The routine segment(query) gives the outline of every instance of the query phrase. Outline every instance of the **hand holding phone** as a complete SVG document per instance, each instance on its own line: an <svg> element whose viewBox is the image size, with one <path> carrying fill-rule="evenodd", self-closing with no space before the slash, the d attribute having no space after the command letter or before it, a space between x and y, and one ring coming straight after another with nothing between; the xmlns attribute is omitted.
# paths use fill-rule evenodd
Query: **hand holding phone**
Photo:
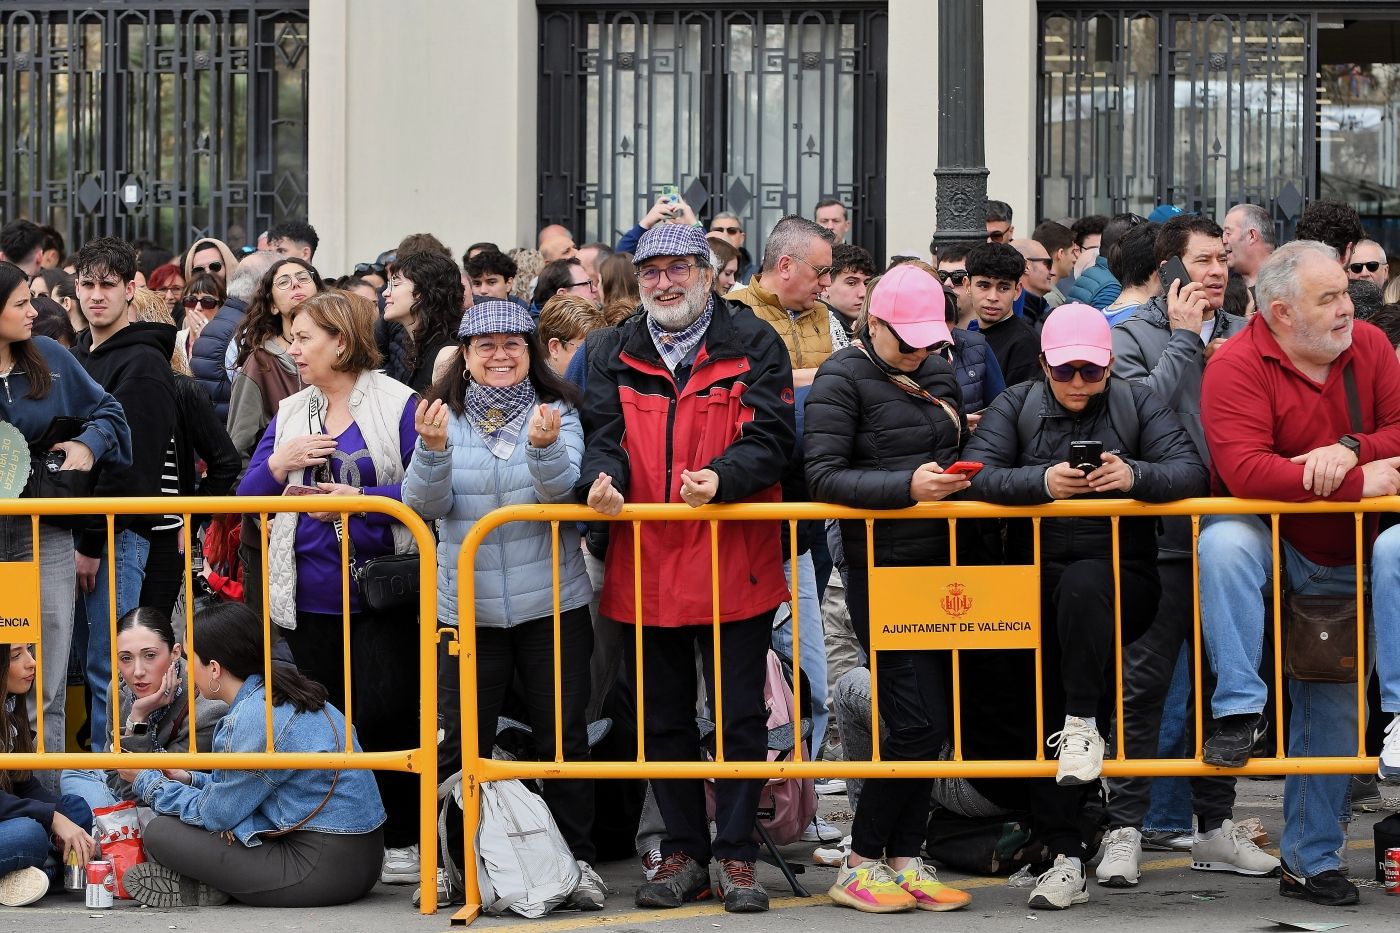
<svg viewBox="0 0 1400 933"><path fill-rule="evenodd" d="M325 491L315 486L309 486L292 484L287 486L284 490L283 495L290 496L315 495L320 495L325 494Z"/></svg>
<svg viewBox="0 0 1400 933"><path fill-rule="evenodd" d="M1102 441L1070 441L1069 463L1073 468L1081 471L1086 476L1102 465L1103 445Z"/></svg>
<svg viewBox="0 0 1400 933"><path fill-rule="evenodd" d="M980 462L959 460L947 467L944 472L950 474L954 474L959 475L968 480L972 478L983 469L984 464Z"/></svg>

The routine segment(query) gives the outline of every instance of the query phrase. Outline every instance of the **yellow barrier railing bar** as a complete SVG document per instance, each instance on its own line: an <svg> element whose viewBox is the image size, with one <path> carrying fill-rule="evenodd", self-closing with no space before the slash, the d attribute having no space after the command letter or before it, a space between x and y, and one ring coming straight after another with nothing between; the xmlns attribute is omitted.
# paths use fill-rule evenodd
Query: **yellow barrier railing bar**
<svg viewBox="0 0 1400 933"><path fill-rule="evenodd" d="M34 692L36 699L37 728L37 753L45 753L44 720L46 712L43 669L43 647L41 638L36 644L34 652L36 663ZM36 575L42 580L41 548L40 543L40 520L38 514L31 516L31 532L32 538L31 557ZM40 625L42 630L42 603Z"/></svg>
<svg viewBox="0 0 1400 933"><path fill-rule="evenodd" d="M881 751L879 704L879 691L875 687L878 683L877 651L869 648L866 653L871 676L871 716L872 760L878 762L882 760ZM865 517L867 572L866 576L867 600L870 583L875 577L874 549L874 518ZM867 617L867 631L869 622Z"/></svg>
<svg viewBox="0 0 1400 933"><path fill-rule="evenodd" d="M1272 513L1271 520L1272 583L1274 651L1274 670L1275 724L1276 756L1286 756L1287 734L1285 730L1283 660L1284 655L1282 598L1281 593L1281 571L1284 565L1280 545L1280 513Z"/></svg>
<svg viewBox="0 0 1400 933"><path fill-rule="evenodd" d="M709 521L711 594L712 600L712 668L715 732L715 759L719 762L725 762L723 729L724 713L721 637L720 582L718 528L718 521Z"/></svg>
<svg viewBox="0 0 1400 933"><path fill-rule="evenodd" d="M1114 598L1113 606L1114 618L1114 633L1115 667L1114 683L1116 692L1116 757L1119 761L1125 759L1124 697L1123 678L1122 598L1120 524L1120 516L1112 516L1110 520L1111 526L1111 546Z"/></svg>
<svg viewBox="0 0 1400 933"><path fill-rule="evenodd" d="M553 617L554 684L554 720L555 762L563 762L562 687L562 649L560 580L559 537L560 522L554 520L550 525L552 561Z"/></svg>
<svg viewBox="0 0 1400 933"><path fill-rule="evenodd" d="M802 762L800 695L801 677L799 621L798 536L798 523L795 519L788 522L790 550L789 567L789 589L792 623L793 700L792 719L795 731L795 739L792 753L794 762ZM814 750L813 759L817 758L820 750Z"/></svg>
<svg viewBox="0 0 1400 933"><path fill-rule="evenodd" d="M1356 671L1357 693L1357 725L1358 757L1365 757L1365 741L1367 720L1366 709L1367 668L1366 663L1366 618L1364 594L1365 578L1363 562L1364 550L1364 529L1363 516L1358 513L1355 517L1355 546L1356 550L1355 575L1355 583L1357 618L1357 638Z"/></svg>
<svg viewBox="0 0 1400 933"><path fill-rule="evenodd" d="M1193 655L1193 681L1195 737L1194 757L1198 760L1203 759L1204 728L1203 719L1204 695L1204 683L1202 669L1203 638L1201 615L1199 576L1200 569L1198 553L1201 517L1194 514L1191 518L1191 548L1193 611L1193 629L1192 633Z"/></svg>
<svg viewBox="0 0 1400 933"><path fill-rule="evenodd" d="M1043 690L1044 686L1043 657L1043 647L1038 644L1034 651L1035 695L1036 708L1035 721L1037 739L1036 744L1036 762L1045 761L1046 738L1044 726ZM1041 518L1037 516L1032 518L1033 540L1033 559L1035 567L1041 565Z"/></svg>
<svg viewBox="0 0 1400 933"><path fill-rule="evenodd" d="M191 513L187 511L182 514L185 543L183 551L183 582L185 598L185 636L182 640L186 646L186 651L190 653L186 660L186 668L189 673L193 664L193 640L194 598L192 556L194 541L192 530ZM189 744L192 750L198 750L197 718L195 708L195 690L186 688L185 692L186 696L186 719L189 729ZM172 625L177 621L172 619Z"/></svg>
<svg viewBox="0 0 1400 933"><path fill-rule="evenodd" d="M113 699L119 695L119 669L116 650L115 516L122 515L170 515L172 506L187 507L196 514L259 514L265 644L264 676L270 681L271 649L267 562L268 514L325 511L381 513L401 523L411 531L420 552L419 661L423 687L417 746L400 751L352 752L347 728L347 751L330 753L272 753L272 731L269 721L267 752L198 752L192 690L189 685L191 748L188 752L128 753L120 752L120 723L113 723L113 751L102 753L45 750L0 756L0 770L129 769L323 769L400 771L420 775L420 873L425 882L419 910L425 915L436 913L437 829L437 714L435 538L418 514L396 500L378 496L258 497L222 496L0 500L0 516L26 516L34 526L34 557L39 560L38 525L43 516L102 516L106 518ZM187 546L185 566L187 624L193 620L192 573ZM195 651L193 625L188 625L183 640L192 658ZM39 704L39 733L42 737L42 699ZM267 710L271 710L271 689L267 689ZM41 636L35 660L43 653ZM188 533L190 511L184 513ZM353 721L347 705L345 720Z"/></svg>
<svg viewBox="0 0 1400 933"><path fill-rule="evenodd" d="M641 579L642 567L642 525L640 521L632 523L634 581L634 623L636 682L635 686L636 694L637 721L636 726L637 735L638 761L645 762L645 710L643 666L643 620L642 616L643 592Z"/></svg>
<svg viewBox="0 0 1400 933"><path fill-rule="evenodd" d="M117 642L115 631L118 619L117 606L117 597L118 591L116 569L117 562L115 544L115 516L108 514L106 518L106 545L108 586L109 656L110 681L108 685L108 710L113 708L112 700L119 696L119 672ZM112 732L111 750L121 753L120 723L108 721L107 726Z"/></svg>
<svg viewBox="0 0 1400 933"><path fill-rule="evenodd" d="M951 651L951 674L953 705L952 711L953 725L953 761L962 761L961 694L960 653L956 648ZM957 535L957 518L948 518L949 566L958 566ZM874 692L873 677L872 679L872 692Z"/></svg>

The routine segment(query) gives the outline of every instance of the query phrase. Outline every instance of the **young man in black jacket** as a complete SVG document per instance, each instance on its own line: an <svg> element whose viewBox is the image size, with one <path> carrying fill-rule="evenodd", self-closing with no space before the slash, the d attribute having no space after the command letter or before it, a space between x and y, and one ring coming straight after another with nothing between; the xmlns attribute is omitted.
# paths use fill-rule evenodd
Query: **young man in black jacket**
<svg viewBox="0 0 1400 933"><path fill-rule="evenodd" d="M1005 243L978 244L966 256L969 292L975 314L976 331L983 335L995 354L1007 386L1013 386L1038 374L1037 361L1039 350L1035 332L1025 320L1014 313L1013 307L1021 291L1021 280L1027 263L1020 252Z"/></svg>
<svg viewBox="0 0 1400 933"><path fill-rule="evenodd" d="M98 468L94 492L98 496L158 496L164 457L175 427L177 395L169 362L177 336L173 324L130 323L128 306L135 293L136 253L126 242L106 237L91 241L80 250L75 261L79 304L89 326L73 352L90 376L122 405L131 432L132 464L120 469ZM105 521L98 520L75 535L77 581L88 619L86 673L92 704L90 715L91 745L95 752L109 748L111 725L107 721L108 697L111 682L110 651L113 623L138 604L150 542L142 534L152 525L150 518L118 516L115 522L115 552L108 555ZM116 563L115 616L109 601L107 561Z"/></svg>

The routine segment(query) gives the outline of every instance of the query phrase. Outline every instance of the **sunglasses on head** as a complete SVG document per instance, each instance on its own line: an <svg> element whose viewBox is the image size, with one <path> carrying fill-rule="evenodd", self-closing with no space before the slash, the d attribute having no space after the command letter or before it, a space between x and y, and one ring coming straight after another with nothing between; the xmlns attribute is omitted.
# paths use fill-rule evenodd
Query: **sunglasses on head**
<svg viewBox="0 0 1400 933"><path fill-rule="evenodd" d="M384 265L380 263L359 263L354 268L354 276L362 276L368 274L376 275L384 278L386 270Z"/></svg>
<svg viewBox="0 0 1400 933"><path fill-rule="evenodd" d="M206 311L211 311L217 309L220 305L218 299L212 296L188 296L182 299L181 303L185 309L192 310L197 306Z"/></svg>
<svg viewBox="0 0 1400 933"><path fill-rule="evenodd" d="M1354 262L1349 264L1348 268L1352 274L1359 274L1363 271L1375 273L1379 268L1382 262L1373 260L1366 262Z"/></svg>
<svg viewBox="0 0 1400 933"><path fill-rule="evenodd" d="M192 273L197 274L207 272L211 274L218 274L224 267L223 262L215 260L209 263L205 266L193 266Z"/></svg>
<svg viewBox="0 0 1400 933"><path fill-rule="evenodd" d="M1071 364L1063 364L1055 366L1047 366L1051 379L1060 383L1066 383L1071 382L1077 373L1085 383L1096 383L1102 381L1108 373L1108 367L1089 363L1084 363L1078 366Z"/></svg>
<svg viewBox="0 0 1400 933"><path fill-rule="evenodd" d="M962 287L967 281L970 275L964 270L953 270L949 271L939 270L936 273L941 282L952 285L956 287Z"/></svg>

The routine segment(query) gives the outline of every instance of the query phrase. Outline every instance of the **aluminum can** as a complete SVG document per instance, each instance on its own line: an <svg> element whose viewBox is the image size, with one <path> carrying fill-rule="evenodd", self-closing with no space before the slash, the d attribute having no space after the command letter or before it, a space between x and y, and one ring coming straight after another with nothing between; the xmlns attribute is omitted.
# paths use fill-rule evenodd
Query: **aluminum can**
<svg viewBox="0 0 1400 933"><path fill-rule="evenodd" d="M1383 863L1384 867L1384 892L1389 895L1400 895L1400 848L1390 848L1385 851Z"/></svg>
<svg viewBox="0 0 1400 933"><path fill-rule="evenodd" d="M103 860L95 860L87 863L86 870L86 907L92 909L104 909L113 907L115 884L112 862Z"/></svg>

